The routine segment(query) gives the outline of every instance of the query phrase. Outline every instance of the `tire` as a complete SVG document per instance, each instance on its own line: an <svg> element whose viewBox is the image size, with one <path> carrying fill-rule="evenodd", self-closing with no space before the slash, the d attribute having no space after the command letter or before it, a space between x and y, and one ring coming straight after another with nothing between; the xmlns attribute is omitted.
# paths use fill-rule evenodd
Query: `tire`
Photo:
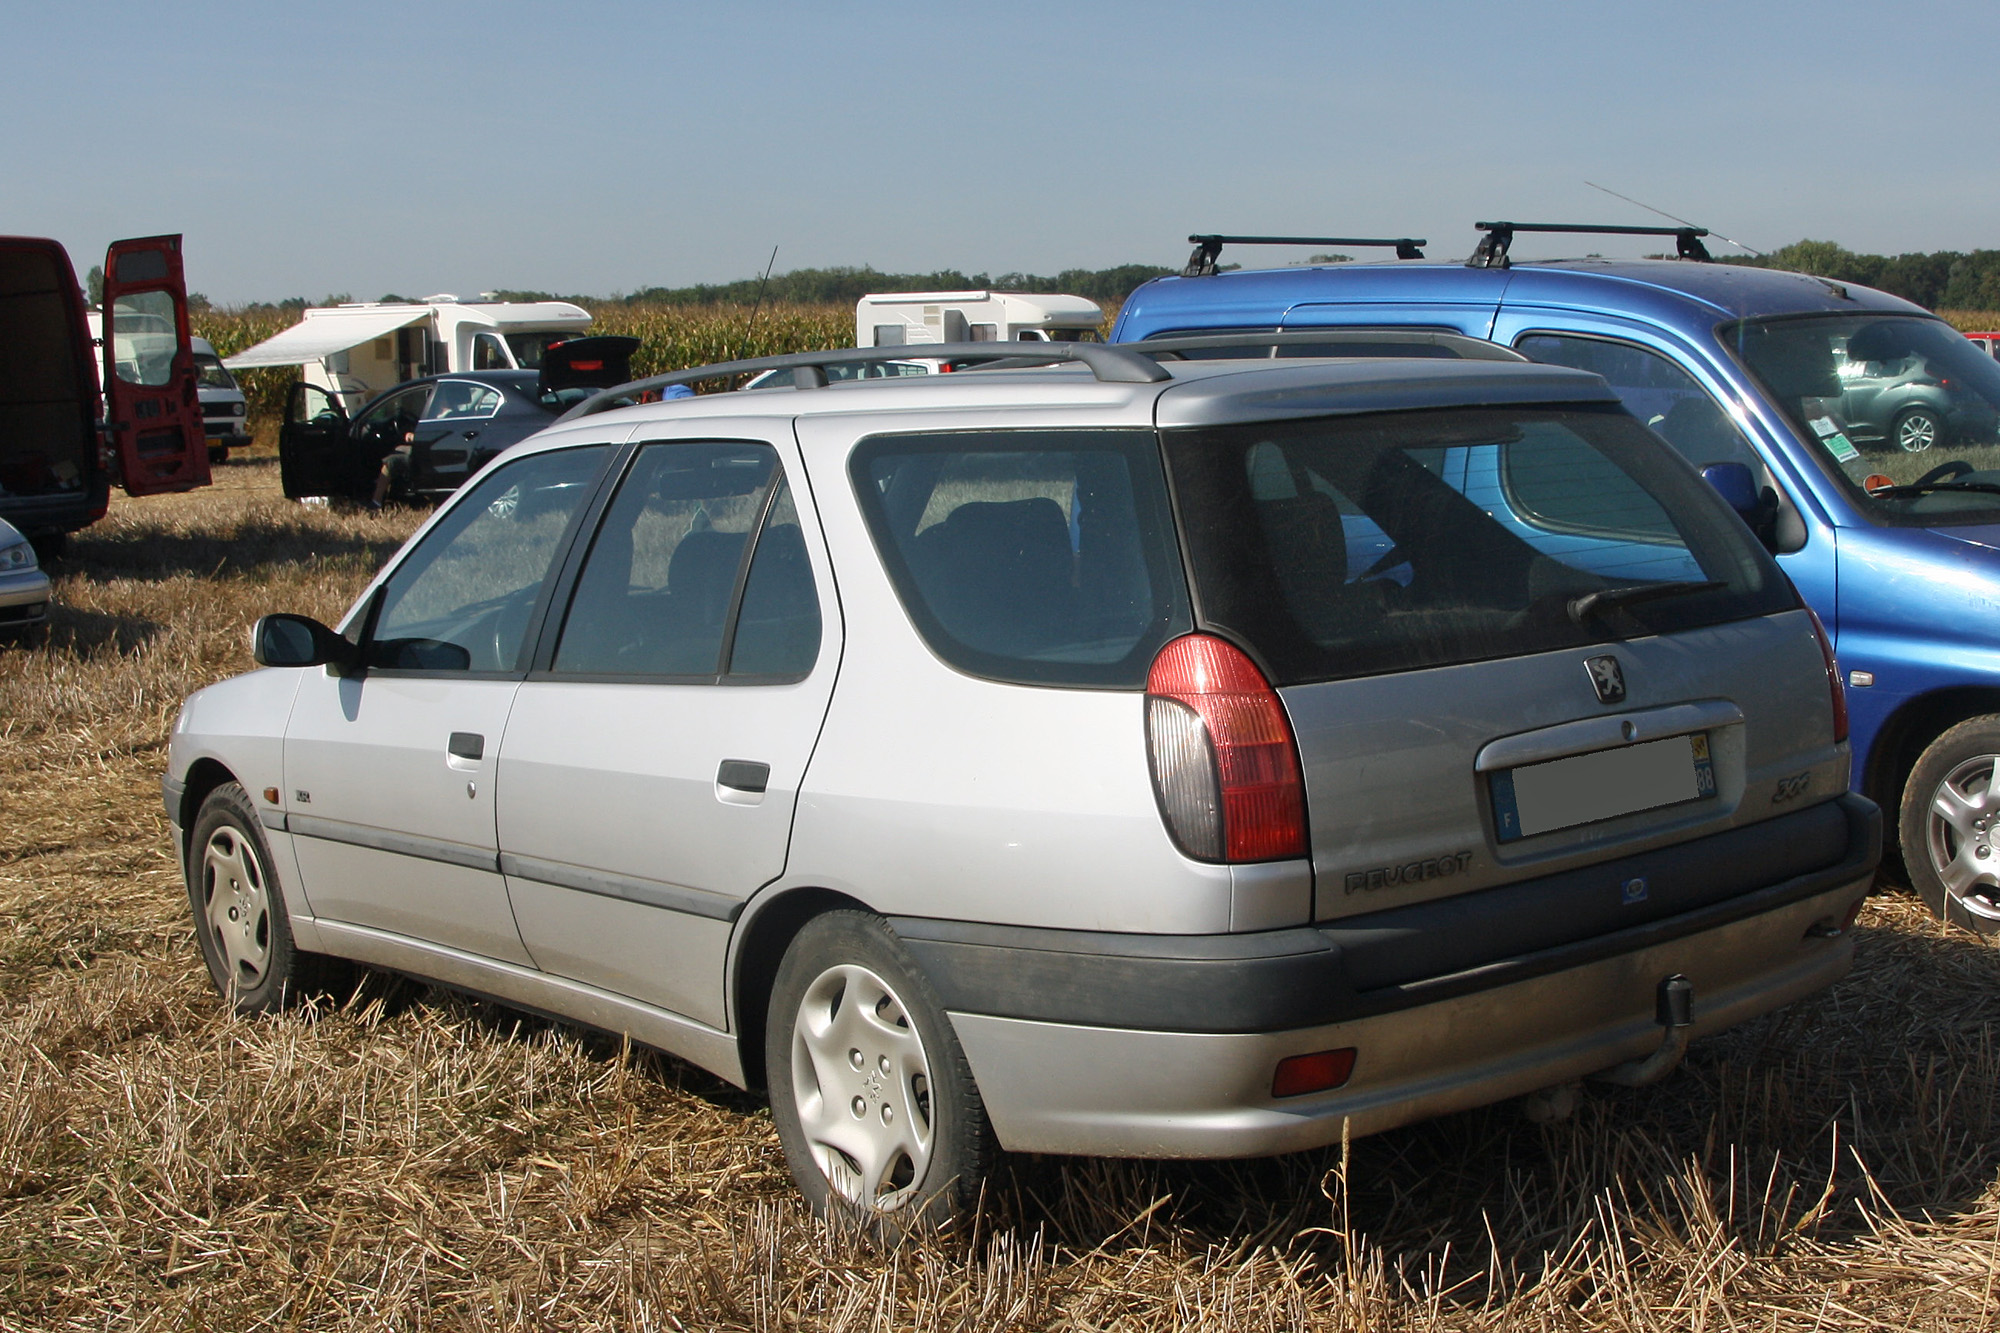
<svg viewBox="0 0 2000 1333"><path fill-rule="evenodd" d="M267 844L249 795L232 781L213 790L204 801L195 822L187 856L186 877L196 936L214 985L237 1012L245 1014L275 1011L294 1001L337 988L352 974L341 961L297 950Z"/></svg>
<svg viewBox="0 0 2000 1333"><path fill-rule="evenodd" d="M1910 408L1897 417L1891 430L1891 439L1902 452L1909 453L1922 453L1944 438L1945 433L1943 423L1936 413L1926 408Z"/></svg>
<svg viewBox="0 0 2000 1333"><path fill-rule="evenodd" d="M910 955L879 916L840 909L807 922L786 950L773 983L766 1028L766 1071L773 1115L791 1174L817 1215L837 1214L897 1234L926 1226L946 1228L971 1215L995 1153L993 1138L976 1084L941 1003Z"/></svg>
<svg viewBox="0 0 2000 1333"><path fill-rule="evenodd" d="M1912 770L1903 792L1898 823L1898 842L1909 881L1937 917L1984 935L2000 934L2000 715L1967 720L1947 730L1925 749Z"/></svg>

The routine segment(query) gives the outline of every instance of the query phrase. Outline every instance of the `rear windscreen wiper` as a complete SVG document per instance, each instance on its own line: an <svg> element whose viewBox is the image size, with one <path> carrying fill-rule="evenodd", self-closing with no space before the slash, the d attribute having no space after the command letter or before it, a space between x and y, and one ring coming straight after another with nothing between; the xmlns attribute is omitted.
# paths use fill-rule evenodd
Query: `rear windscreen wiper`
<svg viewBox="0 0 2000 1333"><path fill-rule="evenodd" d="M1946 480L1937 482L1904 484L1882 487L1867 491L1871 497L1892 496L1920 496L1928 493L1953 491L1992 494L2000 494L2000 483Z"/></svg>
<svg viewBox="0 0 2000 1333"><path fill-rule="evenodd" d="M1567 603L1570 620L1581 626L1586 619L1600 611L1628 606L1636 603L1721 589L1728 586L1724 581L1668 581L1603 589L1573 598Z"/></svg>

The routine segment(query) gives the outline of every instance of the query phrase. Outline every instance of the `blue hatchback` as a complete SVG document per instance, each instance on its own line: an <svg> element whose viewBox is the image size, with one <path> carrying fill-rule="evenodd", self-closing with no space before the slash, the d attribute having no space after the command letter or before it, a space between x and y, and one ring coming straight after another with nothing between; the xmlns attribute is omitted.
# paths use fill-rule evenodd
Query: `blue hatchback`
<svg viewBox="0 0 2000 1333"><path fill-rule="evenodd" d="M1601 374L1631 410L1728 494L1832 633L1851 711L1856 789L1878 801L1893 820L1909 881L1940 915L1984 933L2000 933L2000 365L1927 310L1873 289L1792 273L1683 259L1521 261L1484 244L1470 263L1412 260L1227 271L1158 279L1137 289L1121 311L1111 340L1138 341L1181 334L1346 328L1433 329L1492 340L1538 360ZM1293 344L1261 349L1273 355L1337 355L1338 348Z"/></svg>

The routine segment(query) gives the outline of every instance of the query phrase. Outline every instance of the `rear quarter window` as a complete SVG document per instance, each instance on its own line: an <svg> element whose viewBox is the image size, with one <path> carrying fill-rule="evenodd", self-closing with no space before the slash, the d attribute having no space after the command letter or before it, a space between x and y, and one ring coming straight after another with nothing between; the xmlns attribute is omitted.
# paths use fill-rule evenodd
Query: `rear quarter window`
<svg viewBox="0 0 2000 1333"><path fill-rule="evenodd" d="M973 432L872 437L857 446L850 465L852 480L879 554L911 620L933 652L960 671L1003 681L1089 688L1141 689L1157 648L1192 625L1155 434L1148 430Z"/></svg>

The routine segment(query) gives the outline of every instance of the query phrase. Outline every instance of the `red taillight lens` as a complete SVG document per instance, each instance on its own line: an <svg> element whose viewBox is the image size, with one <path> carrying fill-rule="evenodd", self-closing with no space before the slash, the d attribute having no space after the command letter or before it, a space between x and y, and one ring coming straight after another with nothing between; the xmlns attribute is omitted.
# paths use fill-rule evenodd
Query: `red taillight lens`
<svg viewBox="0 0 2000 1333"><path fill-rule="evenodd" d="M1836 743L1847 741L1849 734L1849 720L1844 686L1840 676L1832 643L1819 616L1808 607L1808 613L1822 656L1831 692L1834 738Z"/></svg>
<svg viewBox="0 0 2000 1333"><path fill-rule="evenodd" d="M1152 664L1147 690L1148 755L1163 817L1178 846L1191 857L1212 861L1249 862L1302 857L1307 854L1304 791L1297 751L1282 704L1255 664L1239 649L1223 639L1197 633L1166 644Z"/></svg>
<svg viewBox="0 0 2000 1333"><path fill-rule="evenodd" d="M1274 1098L1297 1096L1336 1088L1346 1083L1351 1076L1357 1053L1355 1047L1289 1057L1279 1062L1274 1073L1272 1092Z"/></svg>

